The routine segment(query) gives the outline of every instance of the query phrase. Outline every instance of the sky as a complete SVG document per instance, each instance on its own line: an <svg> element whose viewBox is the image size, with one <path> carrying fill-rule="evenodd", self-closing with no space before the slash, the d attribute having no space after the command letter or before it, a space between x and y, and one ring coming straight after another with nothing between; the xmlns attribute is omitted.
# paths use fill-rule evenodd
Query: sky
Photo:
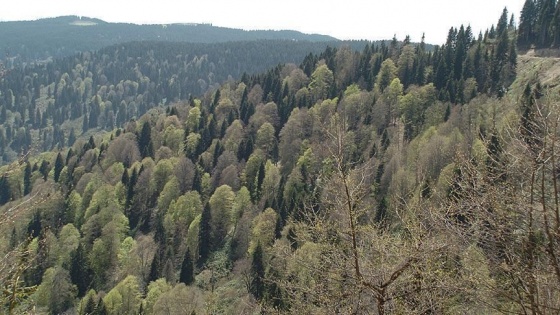
<svg viewBox="0 0 560 315"><path fill-rule="evenodd" d="M365 39L369 40L390 39L395 35L401 40L408 34L413 41L419 41L424 33L427 43L440 44L445 41L449 28L453 26L470 25L475 35L497 23L504 7L517 18L525 0L350 0L337 1L327 0L235 0L159 0L155 1L135 0L17 0L4 2L0 9L0 21L29 20L66 15L75 15L97 18L110 22L124 22L142 24L201 23L211 23L216 26L249 29L289 29L303 32L330 35L339 39Z"/></svg>

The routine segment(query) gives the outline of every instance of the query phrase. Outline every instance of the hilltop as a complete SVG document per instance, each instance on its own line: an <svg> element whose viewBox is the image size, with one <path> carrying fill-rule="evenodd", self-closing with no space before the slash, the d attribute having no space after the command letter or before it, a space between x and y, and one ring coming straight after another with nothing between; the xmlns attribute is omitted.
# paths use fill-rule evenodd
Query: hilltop
<svg viewBox="0 0 560 315"><path fill-rule="evenodd" d="M330 36L315 34L305 34L297 31L285 30L276 31L268 30L249 31L238 29L219 27L208 24L177 24L155 25L142 25L127 23L111 23L92 18L73 16L65 16L31 21L0 22L0 53L7 57L17 57L21 60L39 60L51 57L67 56L79 52L96 50L106 46L124 42L149 40L168 41L177 41L199 43L212 43L236 41L275 40L285 40L319 42L334 42L339 40Z"/></svg>

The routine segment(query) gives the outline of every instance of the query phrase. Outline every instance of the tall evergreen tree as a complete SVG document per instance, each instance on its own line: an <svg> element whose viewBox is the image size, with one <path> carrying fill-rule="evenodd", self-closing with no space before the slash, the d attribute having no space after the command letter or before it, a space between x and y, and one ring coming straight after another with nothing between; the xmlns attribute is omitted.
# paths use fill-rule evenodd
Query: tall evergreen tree
<svg viewBox="0 0 560 315"><path fill-rule="evenodd" d="M99 300L98 304L96 308L95 315L109 315L109 313L103 300L104 299L99 299Z"/></svg>
<svg viewBox="0 0 560 315"><path fill-rule="evenodd" d="M556 7L556 0L539 0L537 4L538 14L535 27L535 34L537 42L537 46L540 47L549 48L552 43L551 25L553 20L554 14Z"/></svg>
<svg viewBox="0 0 560 315"><path fill-rule="evenodd" d="M141 154L143 158L148 157L154 157L154 152L153 143L151 137L151 128L150 123L146 121L143 125L140 134L138 138L138 146Z"/></svg>
<svg viewBox="0 0 560 315"><path fill-rule="evenodd" d="M262 299L263 295L265 291L265 285L264 281L265 271L263 259L263 253L262 248L259 242L252 255L252 261L250 275L251 275L250 290L251 294L258 300Z"/></svg>
<svg viewBox="0 0 560 315"><path fill-rule="evenodd" d="M160 268L161 270L161 259L162 253L160 248L155 253L151 263L150 270L148 277L148 283L151 282L155 281L160 278L161 273Z"/></svg>
<svg viewBox="0 0 560 315"><path fill-rule="evenodd" d="M551 23L552 41L552 45L555 49L560 47L560 2L558 2L556 6L552 22Z"/></svg>
<svg viewBox="0 0 560 315"><path fill-rule="evenodd" d="M211 215L210 206L207 202L201 215L198 236L198 250L197 267L202 268L209 257L210 256L212 240L211 239Z"/></svg>
<svg viewBox="0 0 560 315"><path fill-rule="evenodd" d="M54 181L57 182L59 181L60 175L62 170L64 166L64 162L61 154L60 151L57 155L54 166Z"/></svg>
<svg viewBox="0 0 560 315"><path fill-rule="evenodd" d="M182 263L180 272L179 281L187 285L190 285L194 280L193 262L191 256L190 251L188 248Z"/></svg>
<svg viewBox="0 0 560 315"><path fill-rule="evenodd" d="M43 175L43 178L46 182L48 174L50 170L49 164L47 161L43 160L39 168L39 172Z"/></svg>
<svg viewBox="0 0 560 315"><path fill-rule="evenodd" d="M31 177L32 173L31 166L29 162L26 162L26 166L24 170L23 185L23 192L24 196L29 194L31 192L32 188Z"/></svg>
<svg viewBox="0 0 560 315"><path fill-rule="evenodd" d="M91 283L91 271L88 264L87 255L84 248L81 243L80 243L75 251L72 253L69 274L70 272L70 278L73 284L75 284L78 290L78 297L84 296L87 292Z"/></svg>
<svg viewBox="0 0 560 315"><path fill-rule="evenodd" d="M93 296L88 296L87 300L83 309L80 313L80 315L86 315L95 314L96 308L96 304Z"/></svg>
<svg viewBox="0 0 560 315"><path fill-rule="evenodd" d="M70 147L75 143L76 139L75 131L73 127L70 131L67 142L68 147Z"/></svg>

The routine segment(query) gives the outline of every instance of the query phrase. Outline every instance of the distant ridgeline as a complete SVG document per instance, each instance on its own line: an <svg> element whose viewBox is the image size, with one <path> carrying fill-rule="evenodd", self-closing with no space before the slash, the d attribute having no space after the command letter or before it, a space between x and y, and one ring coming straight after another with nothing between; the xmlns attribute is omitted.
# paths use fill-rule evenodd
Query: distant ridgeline
<svg viewBox="0 0 560 315"><path fill-rule="evenodd" d="M206 43L213 43L233 41L249 41L265 39L274 40L288 40L318 42L337 41L337 39L329 36L314 34L305 34L295 31L284 30L280 31L251 31L213 26L209 24L179 24L157 25L142 25L123 23L109 23L98 19L82 18L75 16L59 17L32 21L0 22L0 54L10 60L16 62L42 60L52 57L66 56L84 51L96 50L106 46L124 42L149 40Z"/></svg>

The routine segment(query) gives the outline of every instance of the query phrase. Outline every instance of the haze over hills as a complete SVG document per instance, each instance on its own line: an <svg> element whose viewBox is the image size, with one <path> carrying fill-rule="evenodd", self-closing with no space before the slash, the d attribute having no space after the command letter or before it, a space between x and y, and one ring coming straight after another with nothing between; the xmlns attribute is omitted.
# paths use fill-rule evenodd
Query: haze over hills
<svg viewBox="0 0 560 315"><path fill-rule="evenodd" d="M65 16L32 21L0 22L0 52L3 56L12 57L19 57L24 60L40 60L49 57L56 57L70 55L78 52L96 50L109 45L125 42L150 40L191 42L196 43L211 43L237 41L244 41L268 39L319 42L334 42L339 40L330 36L315 34L304 34L300 32L288 30L277 31L267 30L251 31L213 26L209 24L142 25L125 23L110 23L97 19L74 16Z"/></svg>

